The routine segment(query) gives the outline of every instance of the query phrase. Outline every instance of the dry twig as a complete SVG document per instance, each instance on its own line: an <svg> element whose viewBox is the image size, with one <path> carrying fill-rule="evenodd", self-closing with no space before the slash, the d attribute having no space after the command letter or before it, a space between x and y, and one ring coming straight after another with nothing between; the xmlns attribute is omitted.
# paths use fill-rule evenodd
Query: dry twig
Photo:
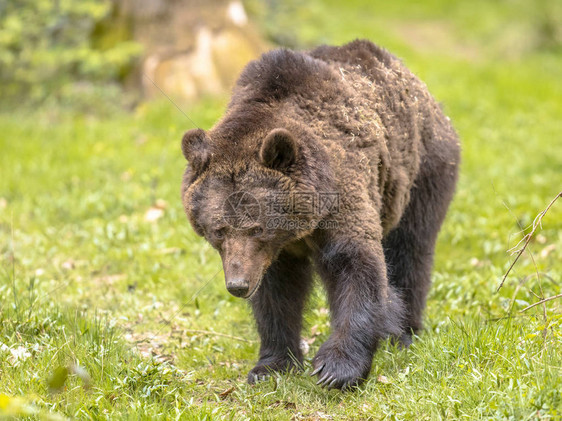
<svg viewBox="0 0 562 421"><path fill-rule="evenodd" d="M216 336L225 337L231 339L250 343L254 343L256 341L248 339L232 335L211 331L203 330L187 329L186 329L182 332L187 333L198 334L212 336Z"/></svg>
<svg viewBox="0 0 562 421"><path fill-rule="evenodd" d="M500 284L496 291L497 292L501 289L507 277L519 259L526 249L528 245L534 234L539 226L542 228L542 219L544 216L556 201L558 199L562 196L562 190L549 204L546 208L537 215L534 219L531 232L527 234L512 248L507 251L513 253L511 254L517 253L516 257L504 275ZM519 249L517 249L523 241L524 242L523 246Z"/></svg>
<svg viewBox="0 0 562 421"><path fill-rule="evenodd" d="M521 312L524 312L534 307L556 299L562 297L562 293L557 295L546 298L543 299L533 304L532 304L521 310Z"/></svg>

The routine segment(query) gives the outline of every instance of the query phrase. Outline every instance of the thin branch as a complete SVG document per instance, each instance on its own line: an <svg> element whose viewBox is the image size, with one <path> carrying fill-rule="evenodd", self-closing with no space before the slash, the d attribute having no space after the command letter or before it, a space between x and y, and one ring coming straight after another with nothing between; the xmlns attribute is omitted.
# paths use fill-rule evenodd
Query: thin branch
<svg viewBox="0 0 562 421"><path fill-rule="evenodd" d="M255 341L240 337L223 333L215 332L214 331L200 330L187 329L182 331L186 333L203 334L201 335L217 336L226 337L227 338L236 340L250 343L254 343Z"/></svg>
<svg viewBox="0 0 562 421"><path fill-rule="evenodd" d="M557 295L543 299L539 301L528 306L520 311L520 312L524 312L534 307L542 304L562 297L562 294L559 294Z"/></svg>
<svg viewBox="0 0 562 421"><path fill-rule="evenodd" d="M545 209L538 214L533 222L532 231L526 235L512 248L508 251L518 254L504 275L500 284L496 291L497 292L501 289L507 277L527 247L535 232L540 225L542 229L542 219L544 216L556 201L558 199L562 196L562 190L549 204ZM523 242L524 242L523 246L518 250L515 249Z"/></svg>
<svg viewBox="0 0 562 421"><path fill-rule="evenodd" d="M149 76L145 73L143 73L143 76L147 78L162 94L163 96L167 98L169 102L173 104L180 112L182 114L196 127L200 129L200 128L183 110L165 93Z"/></svg>

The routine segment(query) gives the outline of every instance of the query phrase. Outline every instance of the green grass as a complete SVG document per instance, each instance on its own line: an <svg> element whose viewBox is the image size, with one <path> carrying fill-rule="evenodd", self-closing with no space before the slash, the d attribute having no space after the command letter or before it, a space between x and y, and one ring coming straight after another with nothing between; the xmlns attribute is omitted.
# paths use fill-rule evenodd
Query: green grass
<svg viewBox="0 0 562 421"><path fill-rule="evenodd" d="M520 240L535 217L559 192L562 185L562 80L562 54L541 41L539 12L522 1L424 3L326 2L313 1L290 22L303 44L340 43L363 36L387 46L427 83L457 127L463 143L462 172L457 194L440 236L424 331L407 352L385 343L375 357L370 380L353 394L322 390L307 373L274 378L261 385L247 386L244 377L257 357L258 339L246 303L227 294L218 254L192 232L182 211L179 191L184 162L179 149L179 138L192 124L166 100L138 107L134 113L98 117L54 109L0 114L0 389L15 409L37 418L59 415L72 418L299 419L560 419L562 412L562 308L560 299L521 313L528 304L560 293L562 262L562 200L553 205L528 250L497 294L496 290L513 257L506 252ZM310 343L307 362L330 333L323 291L318 287L311 302L303 335ZM205 101L184 109L199 126L207 128L222 114L227 98ZM81 366L89 376L70 374L60 391L51 393L57 367ZM146 211L159 206L161 218L147 222ZM0 396L0 418L8 400ZM522 38L535 41L519 45Z"/></svg>

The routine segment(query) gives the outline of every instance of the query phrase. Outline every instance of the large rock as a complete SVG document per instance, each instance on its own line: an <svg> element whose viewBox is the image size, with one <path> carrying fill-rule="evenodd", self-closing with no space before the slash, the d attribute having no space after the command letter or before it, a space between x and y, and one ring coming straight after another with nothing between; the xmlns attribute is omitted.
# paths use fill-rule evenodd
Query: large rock
<svg viewBox="0 0 562 421"><path fill-rule="evenodd" d="M132 38L144 45L145 53L137 73L135 85L140 85L146 97L160 97L163 91L167 96L186 101L193 101L203 96L220 94L230 89L240 71L248 61L256 57L268 47L249 22L242 3L238 0L185 0L115 0L117 21L127 22Z"/></svg>

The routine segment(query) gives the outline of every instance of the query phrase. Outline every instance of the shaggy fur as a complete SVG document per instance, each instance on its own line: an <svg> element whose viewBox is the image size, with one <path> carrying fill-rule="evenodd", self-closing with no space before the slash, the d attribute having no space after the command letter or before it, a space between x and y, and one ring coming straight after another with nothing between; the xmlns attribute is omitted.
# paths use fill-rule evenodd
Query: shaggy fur
<svg viewBox="0 0 562 421"><path fill-rule="evenodd" d="M455 188L460 150L458 139L450 123L424 85L392 55L368 41L357 40L341 47L322 46L307 53L283 49L271 51L248 65L239 78L225 116L207 133L197 129L186 133L181 145L189 164L184 175L182 193L185 210L196 231L207 238L222 256L227 287L234 295L250 298L261 340L260 359L247 378L251 383L274 371L284 371L303 361L299 345L303 307L311 286L313 266L325 285L331 310L332 332L312 362L321 384L342 389L361 383L369 374L374 353L380 340L392 336L408 346L412 332L419 331L428 288L436 238ZM314 212L297 211L324 192L338 194L338 208L324 209L315 204ZM283 226L273 226L265 209L272 195L281 202ZM237 196L236 207L241 203L246 210L243 221L232 222L237 218L224 205L234 192L249 192L249 196Z"/></svg>

